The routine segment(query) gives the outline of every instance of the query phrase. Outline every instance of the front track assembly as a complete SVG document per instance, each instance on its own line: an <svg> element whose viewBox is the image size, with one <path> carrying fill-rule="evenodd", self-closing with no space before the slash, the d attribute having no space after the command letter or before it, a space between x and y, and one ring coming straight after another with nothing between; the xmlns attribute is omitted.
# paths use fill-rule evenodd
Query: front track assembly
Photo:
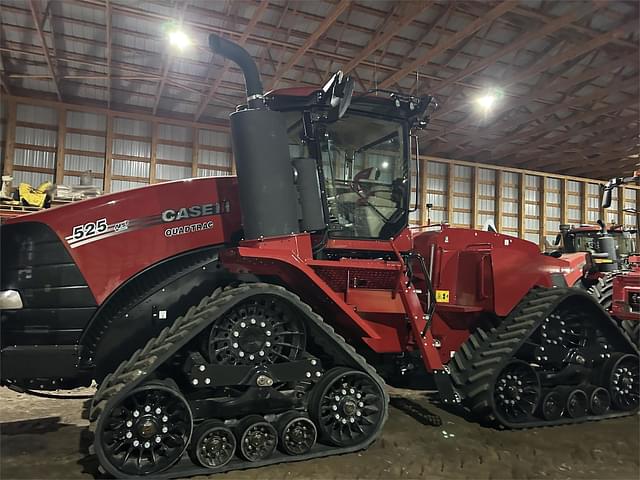
<svg viewBox="0 0 640 480"><path fill-rule="evenodd" d="M124 478L147 475L156 478L172 478L214 473L353 452L365 448L379 436L388 414L388 396L384 390L384 382L364 360L314 312L296 296L279 286L257 283L218 290L188 311L105 378L94 398L90 414L90 429L95 436L90 451L97 455L102 468L115 477Z"/></svg>
<svg viewBox="0 0 640 480"><path fill-rule="evenodd" d="M572 423L628 415L638 410L640 384L638 350L607 313L586 294L574 289L536 289L527 295L508 317L490 331L476 330L455 356L450 364L452 379L462 395L464 404L474 416L487 423L509 428L521 428Z"/></svg>

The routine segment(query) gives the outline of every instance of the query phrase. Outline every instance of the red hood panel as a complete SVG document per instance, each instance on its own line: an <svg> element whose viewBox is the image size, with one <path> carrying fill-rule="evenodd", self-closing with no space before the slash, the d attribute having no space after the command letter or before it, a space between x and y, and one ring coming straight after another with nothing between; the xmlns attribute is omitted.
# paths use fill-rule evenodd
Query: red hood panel
<svg viewBox="0 0 640 480"><path fill-rule="evenodd" d="M226 243L241 227L241 215L237 193L237 177L209 177L168 182L111 194L36 213L10 219L5 223L40 222L49 225L62 241L81 271L99 304L127 279L151 265L180 253L205 246Z"/></svg>

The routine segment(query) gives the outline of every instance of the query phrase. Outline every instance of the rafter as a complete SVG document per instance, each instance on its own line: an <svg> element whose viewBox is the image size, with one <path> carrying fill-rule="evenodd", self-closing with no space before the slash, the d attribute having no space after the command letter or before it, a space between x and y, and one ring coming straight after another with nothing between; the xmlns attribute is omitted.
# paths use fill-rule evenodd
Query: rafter
<svg viewBox="0 0 640 480"><path fill-rule="evenodd" d="M332 10L329 14L314 30L303 45L291 56L285 65L280 68L276 73L270 84L269 89L273 88L282 78L284 74L288 72L291 67L296 64L299 60L317 41L335 22L338 18L350 5L350 0L341 0Z"/></svg>
<svg viewBox="0 0 640 480"><path fill-rule="evenodd" d="M487 23L497 18L512 9L516 7L516 2L505 0L468 25L462 30L442 41L432 49L426 51L427 52L393 74L388 77L379 84L379 88L389 88L421 66L426 64L448 49L452 48L458 43L467 37L475 33Z"/></svg>
<svg viewBox="0 0 640 480"><path fill-rule="evenodd" d="M40 14L39 13L38 8L34 0L29 0L29 7L42 45L42 49L50 72L54 83L58 100L62 101L62 96L59 83L49 51L41 24Z"/></svg>
<svg viewBox="0 0 640 480"><path fill-rule="evenodd" d="M161 69L161 79L155 94L154 103L152 110L153 114L155 115L157 111L168 76L172 64L174 59L174 51L169 50L163 61ZM179 10L177 25L181 28L187 8L191 0L185 0Z"/></svg>
<svg viewBox="0 0 640 480"><path fill-rule="evenodd" d="M441 91L448 86L454 84L494 63L499 59L514 51L518 50L535 41L551 34L565 27L571 23L602 7L590 6L586 8L582 4L577 5L568 13L540 27L535 28L519 37L514 41L508 42L506 46L495 53L481 60L474 62L457 74L436 85L435 92Z"/></svg>
<svg viewBox="0 0 640 480"><path fill-rule="evenodd" d="M401 30L408 25L418 16L432 5L434 1L429 1L418 4L411 2L405 2L402 7L402 15L391 24L385 26L382 31L378 32L368 43L358 56L354 57L350 62L345 65L342 69L345 74L349 73L364 60L381 47L386 44Z"/></svg>
<svg viewBox="0 0 640 480"><path fill-rule="evenodd" d="M211 86L200 106L198 108L194 117L194 121L198 121L207 107L212 97L218 90L222 82L223 78L229 70L230 66L229 62L225 60L223 69L219 74L215 81ZM254 12L249 24L242 34L240 38L237 42L241 46L245 44L246 40L250 36L269 4L269 0L262 0L260 4ZM212 55L212 62L213 60L213 53Z"/></svg>

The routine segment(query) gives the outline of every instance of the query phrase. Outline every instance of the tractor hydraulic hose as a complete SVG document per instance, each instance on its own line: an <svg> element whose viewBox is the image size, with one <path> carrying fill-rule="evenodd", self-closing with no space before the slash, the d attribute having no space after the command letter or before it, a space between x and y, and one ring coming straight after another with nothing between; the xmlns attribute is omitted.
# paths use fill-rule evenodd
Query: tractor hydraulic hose
<svg viewBox="0 0 640 480"><path fill-rule="evenodd" d="M237 64L242 71L245 79L247 100L249 108L260 108L262 105L263 87L257 67L254 61L248 52L243 48L237 44L213 34L209 36L209 44L212 51L221 55Z"/></svg>

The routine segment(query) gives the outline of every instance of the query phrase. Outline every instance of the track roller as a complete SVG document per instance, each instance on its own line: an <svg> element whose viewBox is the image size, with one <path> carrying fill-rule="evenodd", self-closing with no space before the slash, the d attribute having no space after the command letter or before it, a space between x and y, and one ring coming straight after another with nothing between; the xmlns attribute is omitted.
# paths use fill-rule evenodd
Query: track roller
<svg viewBox="0 0 640 480"><path fill-rule="evenodd" d="M564 410L563 401L561 393L555 390L552 390L547 392L543 395L539 410L540 416L546 420L553 421L560 419Z"/></svg>
<svg viewBox="0 0 640 480"><path fill-rule="evenodd" d="M606 413L610 409L611 403L611 398L609 392L605 388L601 387L592 387L587 391L589 398L589 409L593 415L601 415Z"/></svg>
<svg viewBox="0 0 640 480"><path fill-rule="evenodd" d="M308 416L294 411L290 411L281 416L278 422L279 439L278 444L280 449L285 453L289 455L301 455L309 452L316 442L317 434L317 430L315 425Z"/></svg>
<svg viewBox="0 0 640 480"><path fill-rule="evenodd" d="M270 456L274 451L277 445L278 435L274 426L259 415L251 415L246 417L238 423L236 429L238 433L238 440L242 457L251 462L262 460Z"/></svg>
<svg viewBox="0 0 640 480"><path fill-rule="evenodd" d="M589 406L589 399L585 391L579 388L574 389L567 389L566 392L565 411L568 416L575 419L586 416Z"/></svg>
<svg viewBox="0 0 640 480"><path fill-rule="evenodd" d="M607 388L611 396L611 403L616 408L625 411L631 411L639 407L640 387L640 383L639 372L640 368L638 356L630 354L617 353L607 360L603 368L602 385Z"/></svg>
<svg viewBox="0 0 640 480"><path fill-rule="evenodd" d="M217 468L226 465L233 457L236 450L236 439L232 431L223 422L216 420L209 420L198 426L194 432L192 441L189 450L189 455L193 462L207 468Z"/></svg>
<svg viewBox="0 0 640 480"><path fill-rule="evenodd" d="M337 367L328 371L313 389L310 400L310 407L311 417L318 427L320 438L324 441L335 446L346 447L358 444L375 435L384 419L384 394L379 385L367 373L342 367Z"/></svg>
<svg viewBox="0 0 640 480"><path fill-rule="evenodd" d="M179 460L189 444L193 427L191 410L185 398L167 382L153 381L135 388L116 402L108 402L96 425L94 448L101 464L108 472L117 477L123 476L152 475L166 470Z"/></svg>

